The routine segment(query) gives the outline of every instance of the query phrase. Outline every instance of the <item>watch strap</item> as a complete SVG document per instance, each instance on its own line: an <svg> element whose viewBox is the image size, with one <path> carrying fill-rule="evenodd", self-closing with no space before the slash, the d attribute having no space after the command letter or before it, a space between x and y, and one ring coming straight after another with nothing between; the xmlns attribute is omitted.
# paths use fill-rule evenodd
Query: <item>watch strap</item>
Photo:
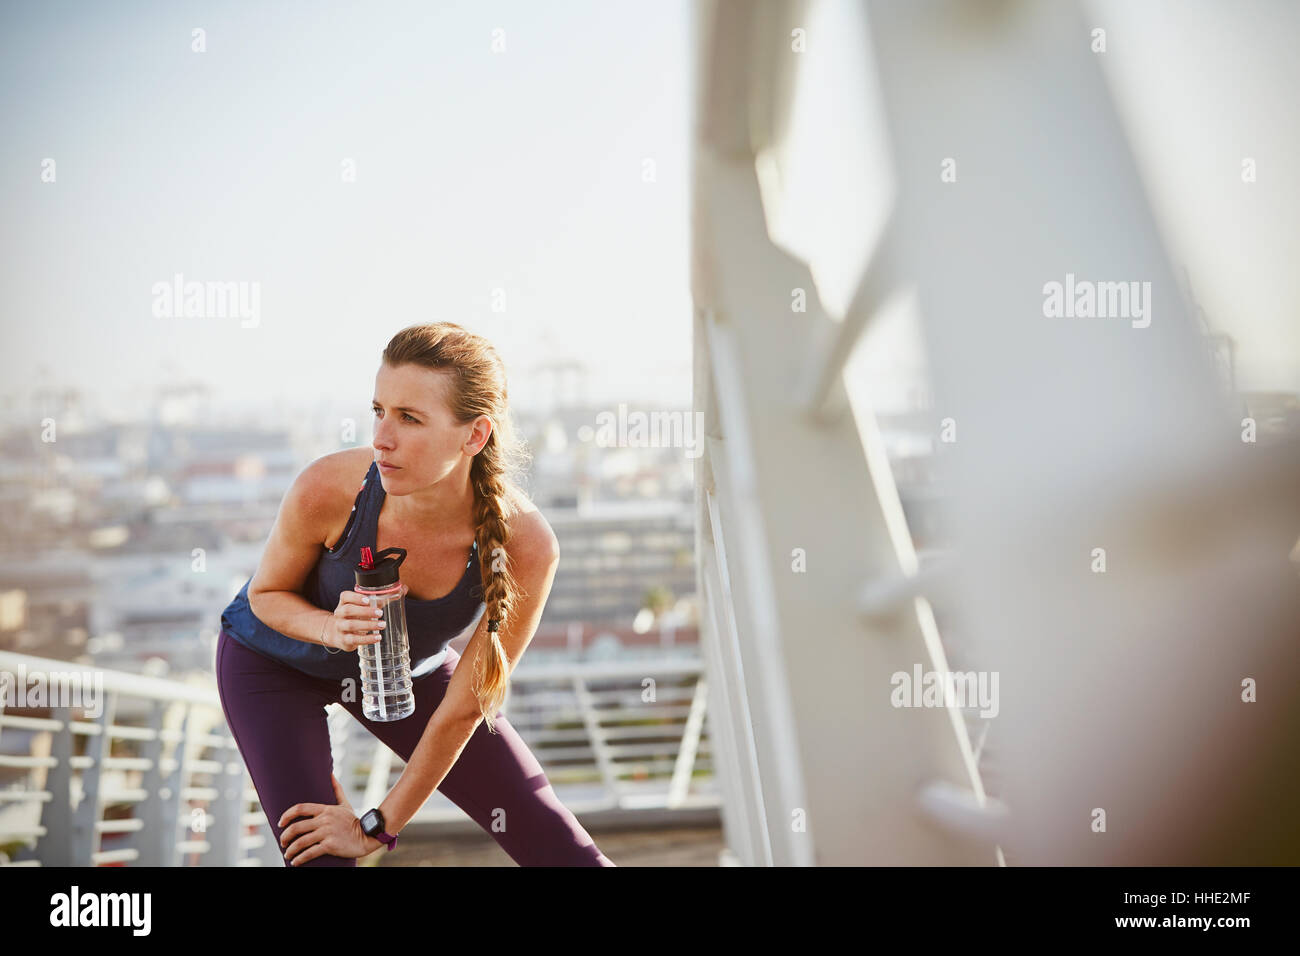
<svg viewBox="0 0 1300 956"><path fill-rule="evenodd" d="M379 824L375 831L366 830L363 823L363 829L366 833L386 845L388 850L391 851L397 840L397 835L389 834L385 829L386 825L382 813L377 808L373 808L361 817L362 819L373 814L378 818Z"/></svg>

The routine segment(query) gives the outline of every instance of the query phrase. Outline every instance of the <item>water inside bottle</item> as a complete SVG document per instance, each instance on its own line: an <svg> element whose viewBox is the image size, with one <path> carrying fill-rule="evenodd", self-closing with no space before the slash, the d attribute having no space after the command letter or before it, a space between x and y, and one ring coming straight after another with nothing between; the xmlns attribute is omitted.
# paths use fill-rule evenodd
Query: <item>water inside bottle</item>
<svg viewBox="0 0 1300 956"><path fill-rule="evenodd" d="M378 630L381 639L378 643L361 645L358 649L361 680L363 713L367 719L375 721L394 721L408 716L416 710L411 675L409 646L403 600L398 586L375 591L358 587L357 592L370 595L372 606L382 610L386 625Z"/></svg>

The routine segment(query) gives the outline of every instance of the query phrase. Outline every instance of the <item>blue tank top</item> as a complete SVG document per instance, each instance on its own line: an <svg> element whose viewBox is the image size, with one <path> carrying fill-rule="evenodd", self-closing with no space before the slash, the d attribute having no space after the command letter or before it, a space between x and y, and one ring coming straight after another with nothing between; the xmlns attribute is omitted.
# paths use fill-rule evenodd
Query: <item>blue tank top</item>
<svg viewBox="0 0 1300 956"><path fill-rule="evenodd" d="M440 665L446 655L446 644L473 623L484 608L476 542L471 547L463 576L451 592L440 598L429 600L404 599L413 676L423 676ZM320 557L305 582L303 596L317 607L333 612L342 592L355 589L354 567L359 563L362 546L369 546L376 555L377 522L385 495L376 464L372 462L342 536L331 551L322 545ZM223 631L246 647L316 677L337 680L348 678L359 680L359 652L331 651L322 645L291 638L265 625L252 611L247 599L251 576L223 612L221 619Z"/></svg>

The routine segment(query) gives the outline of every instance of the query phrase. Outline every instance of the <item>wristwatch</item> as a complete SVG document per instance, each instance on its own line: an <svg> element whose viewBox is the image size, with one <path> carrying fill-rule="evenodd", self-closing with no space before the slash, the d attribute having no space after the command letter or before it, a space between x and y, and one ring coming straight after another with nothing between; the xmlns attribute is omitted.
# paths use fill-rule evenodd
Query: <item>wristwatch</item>
<svg viewBox="0 0 1300 956"><path fill-rule="evenodd" d="M361 816L361 823L363 830L366 834L386 844L390 852L397 841L397 836L385 832L385 820L379 808L373 808Z"/></svg>

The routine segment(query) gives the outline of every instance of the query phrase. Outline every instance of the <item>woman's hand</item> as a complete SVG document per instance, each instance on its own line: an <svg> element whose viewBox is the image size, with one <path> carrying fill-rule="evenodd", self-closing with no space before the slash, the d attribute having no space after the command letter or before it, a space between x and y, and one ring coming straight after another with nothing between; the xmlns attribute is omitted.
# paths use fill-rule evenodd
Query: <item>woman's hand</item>
<svg viewBox="0 0 1300 956"><path fill-rule="evenodd" d="M373 605L368 603L366 598L354 591L345 590L340 593L339 600L332 619L327 620L322 637L322 644L333 650L355 651L361 645L378 643L382 636L381 629L386 627L386 623ZM402 583L401 593L404 597L409 588Z"/></svg>
<svg viewBox="0 0 1300 956"><path fill-rule="evenodd" d="M311 803L296 804L287 809L279 819L278 825L283 827L285 820L303 817L283 830L280 841L286 859L293 867L324 854L350 858L365 856L385 844L365 834L336 776L332 774L331 779L338 803L334 805Z"/></svg>

